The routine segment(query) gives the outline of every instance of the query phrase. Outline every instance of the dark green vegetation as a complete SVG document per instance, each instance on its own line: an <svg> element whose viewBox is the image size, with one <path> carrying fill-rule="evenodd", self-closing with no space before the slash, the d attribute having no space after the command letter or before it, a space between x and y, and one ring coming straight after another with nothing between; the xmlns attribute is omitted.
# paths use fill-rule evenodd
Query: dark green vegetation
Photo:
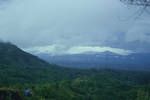
<svg viewBox="0 0 150 100"><path fill-rule="evenodd" d="M18 100L14 97L19 97L19 100L150 100L150 71L145 72L116 70L104 69L99 70L91 69L84 70L80 69L73 69L65 68L54 65L50 65L36 57L24 52L15 46L9 43L1 43L0 46L0 100L3 98L2 100ZM32 97L24 97L23 92L26 88L30 88L32 91Z"/></svg>
<svg viewBox="0 0 150 100"><path fill-rule="evenodd" d="M4 43L0 42L0 64L3 65L13 66L26 67L30 68L33 67L31 68L36 67L36 68L39 67L45 67L50 65L48 64L42 60L38 58L37 57L23 51L16 46L10 43Z"/></svg>
<svg viewBox="0 0 150 100"><path fill-rule="evenodd" d="M43 80L39 79L38 80L38 76L28 76L29 79L22 77L16 76L14 77L17 79L16 77L18 77L18 82L9 84L10 85L2 84L1 83L1 87L4 87L13 89L18 90L19 96L20 94L23 99L24 100L150 100L150 84L149 86L150 80L150 73L148 72L136 72L107 70L101 70L97 71L95 70L71 71L73 72L77 72L73 74L68 70L68 74L65 75L66 72L61 72L65 74L64 75L57 73L57 76L60 79L51 79L51 77L52 73L46 75L43 73L40 75L44 75L48 77L43 78ZM29 88L32 89L33 95L30 97L25 97L23 96L23 92L25 88ZM30 83L23 81L25 82L24 84L20 84L22 80L28 80L28 82L31 78L30 82L34 82L36 83ZM31 81L34 77L36 81ZM15 76L13 76L8 76L12 78ZM50 77L49 81L48 75Z"/></svg>

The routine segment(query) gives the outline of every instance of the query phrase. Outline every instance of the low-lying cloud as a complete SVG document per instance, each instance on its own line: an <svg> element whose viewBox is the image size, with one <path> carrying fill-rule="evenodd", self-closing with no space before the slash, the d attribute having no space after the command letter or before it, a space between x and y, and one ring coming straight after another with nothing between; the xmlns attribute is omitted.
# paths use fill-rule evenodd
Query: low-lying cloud
<svg viewBox="0 0 150 100"><path fill-rule="evenodd" d="M36 47L23 49L26 51L32 53L36 55L41 54L57 55L61 55L68 54L66 55L70 54L68 55L73 54L78 54L91 53L95 53L110 52L115 53L121 55L128 55L134 52L131 52L133 51L127 50L116 48L107 47L93 46L81 46L67 47L63 45L51 45L49 46Z"/></svg>

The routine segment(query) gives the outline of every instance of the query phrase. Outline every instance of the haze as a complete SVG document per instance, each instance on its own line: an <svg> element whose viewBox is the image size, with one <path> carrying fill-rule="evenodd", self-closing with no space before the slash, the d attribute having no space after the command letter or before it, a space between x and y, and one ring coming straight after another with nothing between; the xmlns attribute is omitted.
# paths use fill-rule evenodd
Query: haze
<svg viewBox="0 0 150 100"><path fill-rule="evenodd" d="M150 48L150 35L149 31L150 31L149 27L148 27L150 23L149 18L150 15L146 13L140 16L136 12L141 8L137 7L133 7L127 6L123 4L118 0L54 0L9 0L0 0L0 39L3 41L9 41L24 49L25 50L29 50L29 52L34 52L41 51L46 52L44 48L48 48L46 50L51 53L58 53L66 51L70 52L72 48L77 48L73 50L81 52L81 47L85 51L94 51L90 48L98 48L98 52L107 51L111 51L123 54L127 54L133 52L149 52ZM116 51L120 49L122 51ZM53 49L50 48L53 47Z"/></svg>

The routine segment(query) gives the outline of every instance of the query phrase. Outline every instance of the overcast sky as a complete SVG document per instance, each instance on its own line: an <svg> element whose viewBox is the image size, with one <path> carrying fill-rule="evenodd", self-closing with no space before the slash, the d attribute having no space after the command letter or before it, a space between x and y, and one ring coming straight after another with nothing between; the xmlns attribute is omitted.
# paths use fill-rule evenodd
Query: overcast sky
<svg viewBox="0 0 150 100"><path fill-rule="evenodd" d="M150 50L150 27L149 29L150 23L150 15L144 14L137 19L138 13L138 7L127 6L123 4L117 0L0 0L0 39L4 41L9 41L13 43L22 48L33 48L37 47L41 48L54 46L60 49L66 50L66 48L81 47L106 47L122 49L126 50L139 51L145 52Z"/></svg>

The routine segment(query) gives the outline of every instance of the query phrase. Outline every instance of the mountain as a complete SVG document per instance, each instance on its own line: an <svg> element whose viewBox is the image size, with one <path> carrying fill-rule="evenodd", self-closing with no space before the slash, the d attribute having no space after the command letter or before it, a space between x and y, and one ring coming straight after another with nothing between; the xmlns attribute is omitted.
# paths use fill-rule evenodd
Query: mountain
<svg viewBox="0 0 150 100"><path fill-rule="evenodd" d="M33 55L26 52L25 52L16 46L10 43L6 43L0 42L0 85L3 84L7 85L8 84L25 83L39 83L48 82L52 81L52 82L64 79L66 78L69 79L73 77L74 77L74 73L77 73L71 71L73 70L65 68L50 64L43 60L42 60L36 56ZM64 77L59 77L62 76Z"/></svg>
<svg viewBox="0 0 150 100"><path fill-rule="evenodd" d="M14 45L10 43L5 43L1 42L0 45L0 65L9 65L13 66L28 67L44 67L49 65L48 63L44 61L37 57L23 51L21 49Z"/></svg>
<svg viewBox="0 0 150 100"><path fill-rule="evenodd" d="M133 53L129 55L121 55L110 52L105 52L97 53L92 52L94 53L72 54L74 55L59 55L53 56L46 54L39 54L38 56L42 59L48 61L46 62L57 64L63 66L69 67L86 68L107 68L118 69L135 70L150 70L150 53Z"/></svg>
<svg viewBox="0 0 150 100"><path fill-rule="evenodd" d="M34 83L38 83L53 82L68 79L73 79L81 75L87 75L91 74L91 72L86 70L82 70L70 68L66 68L58 66L55 64L50 64L43 60L42 60L36 56L33 55L22 50L13 44L12 43L8 43L0 42L0 86L4 84L6 85L12 84L10 85L18 83L16 84Z"/></svg>
<svg viewBox="0 0 150 100"><path fill-rule="evenodd" d="M149 96L150 90L150 75L149 71L124 71L120 70L100 69L86 69L66 68L55 65L50 64L42 60L37 57L23 51L16 46L10 43L0 43L0 100L17 100L33 100L37 100L41 99L46 100L149 100L150 94ZM82 64L90 64L94 63L101 64L103 63L106 67L105 63L108 61L107 66L113 62L113 64L117 60L122 61L118 59L127 59L131 57L132 58L127 61L131 61L131 59L137 59L134 61L140 61L137 63L143 62L146 64L149 60L149 55L145 54L138 55L136 54L125 56L117 55L113 53L109 52L102 53L90 53L74 55L69 55L57 56L57 60L54 56L50 59L58 61L58 57L60 60L66 60L70 64L75 62L77 65L81 60ZM31 89L33 95L29 96L23 95L23 91L27 88ZM102 63L98 63L99 60ZM21 98L22 99L18 99L18 97ZM44 56L47 57L47 55Z"/></svg>

